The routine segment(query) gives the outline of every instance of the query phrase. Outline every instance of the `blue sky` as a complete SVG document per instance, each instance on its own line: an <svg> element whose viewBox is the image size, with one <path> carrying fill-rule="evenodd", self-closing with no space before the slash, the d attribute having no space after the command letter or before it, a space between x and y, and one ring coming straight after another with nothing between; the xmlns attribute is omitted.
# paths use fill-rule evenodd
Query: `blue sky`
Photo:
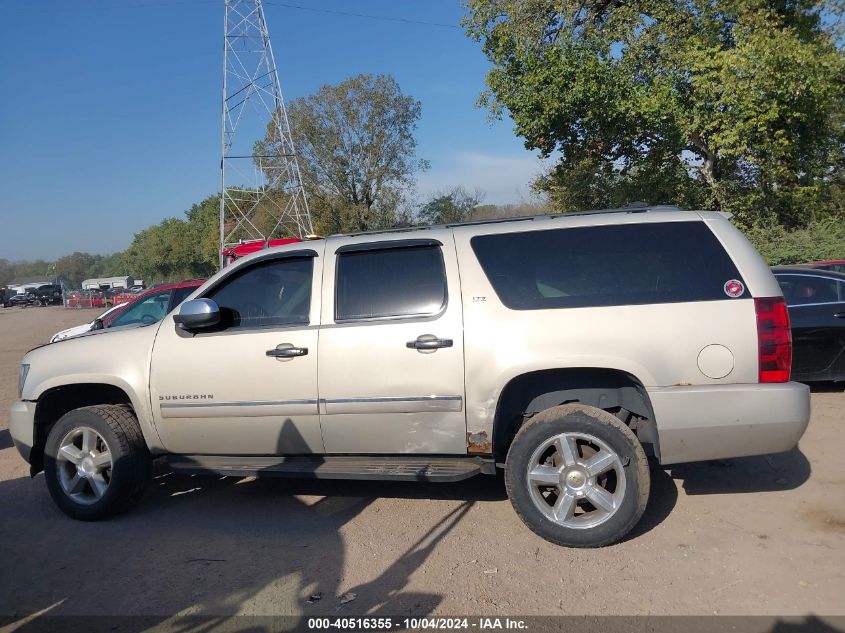
<svg viewBox="0 0 845 633"><path fill-rule="evenodd" d="M126 248L135 232L167 216L180 216L191 204L218 190L223 0L2 0L0 7L0 167L0 259L54 258L76 250L103 254ZM530 197L527 184L543 167L513 134L510 120L490 124L487 112L474 107L488 66L478 44L467 38L461 29L376 20L299 9L281 4L457 25L464 12L459 0L273 0L265 0L265 10L285 96L288 101L362 72L394 74L404 92L422 101L422 118L417 133L419 157L429 160L432 168L418 178L420 196L460 184L485 191L485 203L517 202Z"/></svg>

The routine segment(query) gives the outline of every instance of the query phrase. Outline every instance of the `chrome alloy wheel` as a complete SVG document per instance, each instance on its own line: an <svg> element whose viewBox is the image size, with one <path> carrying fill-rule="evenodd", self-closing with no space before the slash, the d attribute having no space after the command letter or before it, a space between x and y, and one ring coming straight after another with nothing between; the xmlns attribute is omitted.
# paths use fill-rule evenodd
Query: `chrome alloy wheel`
<svg viewBox="0 0 845 633"><path fill-rule="evenodd" d="M568 528L593 528L605 522L615 514L624 499L626 478L622 462L618 454L604 442L589 434L573 432L566 432L549 438L534 451L528 463L527 480L531 498L537 508L551 521Z"/></svg>
<svg viewBox="0 0 845 633"><path fill-rule="evenodd" d="M65 494L76 502L87 505L93 504L102 498L109 486L113 465L111 452L104 438L91 427L77 427L72 430L61 440L56 458L59 481Z"/></svg>

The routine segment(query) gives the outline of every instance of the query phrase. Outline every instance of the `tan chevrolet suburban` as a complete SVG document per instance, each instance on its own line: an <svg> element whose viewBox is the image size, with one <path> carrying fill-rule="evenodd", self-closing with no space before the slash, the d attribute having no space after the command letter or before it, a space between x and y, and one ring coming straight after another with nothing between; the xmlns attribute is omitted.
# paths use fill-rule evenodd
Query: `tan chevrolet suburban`
<svg viewBox="0 0 845 633"><path fill-rule="evenodd" d="M651 207L337 236L273 248L248 256L214 276L158 324L114 331L100 330L29 351L20 369L20 399L11 407L10 432L34 475L43 470L52 499L70 516L90 521L114 514L142 496L154 458L166 460L175 471L220 474L449 482L504 468L505 485L517 515L537 534L558 544L596 547L622 539L642 517L649 494L648 455L665 464L779 452L795 447L809 420L809 389L790 380L791 342L788 316L778 283L757 252L723 214Z"/></svg>

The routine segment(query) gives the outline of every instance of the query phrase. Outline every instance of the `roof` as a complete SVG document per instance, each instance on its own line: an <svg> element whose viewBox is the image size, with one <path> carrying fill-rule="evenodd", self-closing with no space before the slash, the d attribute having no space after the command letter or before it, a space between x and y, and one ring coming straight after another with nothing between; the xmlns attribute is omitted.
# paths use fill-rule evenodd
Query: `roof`
<svg viewBox="0 0 845 633"><path fill-rule="evenodd" d="M841 273L837 272L814 268L809 265L793 265L789 266L773 266L772 271L776 274L790 274L809 275L813 276L833 279L845 282L845 273Z"/></svg>
<svg viewBox="0 0 845 633"><path fill-rule="evenodd" d="M148 289L138 294L134 301L141 298L160 291L186 287L198 287L205 283L206 279L196 279L194 280L187 280L179 282L164 283Z"/></svg>
<svg viewBox="0 0 845 633"><path fill-rule="evenodd" d="M9 286L25 285L36 284L48 284L53 282L56 278L55 276L48 276L46 277L30 277L16 278L9 282Z"/></svg>
<svg viewBox="0 0 845 633"><path fill-rule="evenodd" d="M121 281L129 279L135 279L130 275L124 275L122 276L117 276L98 278L94 278L86 279L82 281L82 285L89 283L108 282Z"/></svg>
<svg viewBox="0 0 845 633"><path fill-rule="evenodd" d="M384 230L330 235L323 239L334 246L366 242L370 236L389 239L394 235L399 239L450 239L454 230L471 234L479 227L485 227L478 232L486 233L507 233L525 230L540 230L621 224L704 221L727 221L729 214L711 211L691 211L668 205L634 206L621 208L547 215L525 216L473 221L441 225L400 227ZM300 243L290 243L247 255L239 263L274 254L288 252L298 249L308 249L310 239ZM228 268L224 268L211 279L216 279Z"/></svg>
<svg viewBox="0 0 845 633"><path fill-rule="evenodd" d="M699 212L685 210L675 205L648 205L644 203L634 203L625 207L541 215L471 220L463 222L424 226L409 226L373 231L353 232L332 235L328 237L351 237L365 235L374 235L454 228L469 226L489 225L546 220L558 220L564 218L577 218L587 216L603 216L617 214L623 215L640 214L655 212L677 212L687 214Z"/></svg>

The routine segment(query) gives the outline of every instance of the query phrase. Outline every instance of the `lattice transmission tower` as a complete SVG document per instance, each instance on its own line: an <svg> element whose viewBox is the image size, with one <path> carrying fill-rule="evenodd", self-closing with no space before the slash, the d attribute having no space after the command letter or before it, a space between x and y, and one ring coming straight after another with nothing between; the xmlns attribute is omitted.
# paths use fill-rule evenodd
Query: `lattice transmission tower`
<svg viewBox="0 0 845 633"><path fill-rule="evenodd" d="M222 109L220 234L221 251L242 242L288 236L303 238L314 232L285 106L261 0L225 0L225 12L223 98ZM266 134L269 141L256 146L256 141L263 141Z"/></svg>

